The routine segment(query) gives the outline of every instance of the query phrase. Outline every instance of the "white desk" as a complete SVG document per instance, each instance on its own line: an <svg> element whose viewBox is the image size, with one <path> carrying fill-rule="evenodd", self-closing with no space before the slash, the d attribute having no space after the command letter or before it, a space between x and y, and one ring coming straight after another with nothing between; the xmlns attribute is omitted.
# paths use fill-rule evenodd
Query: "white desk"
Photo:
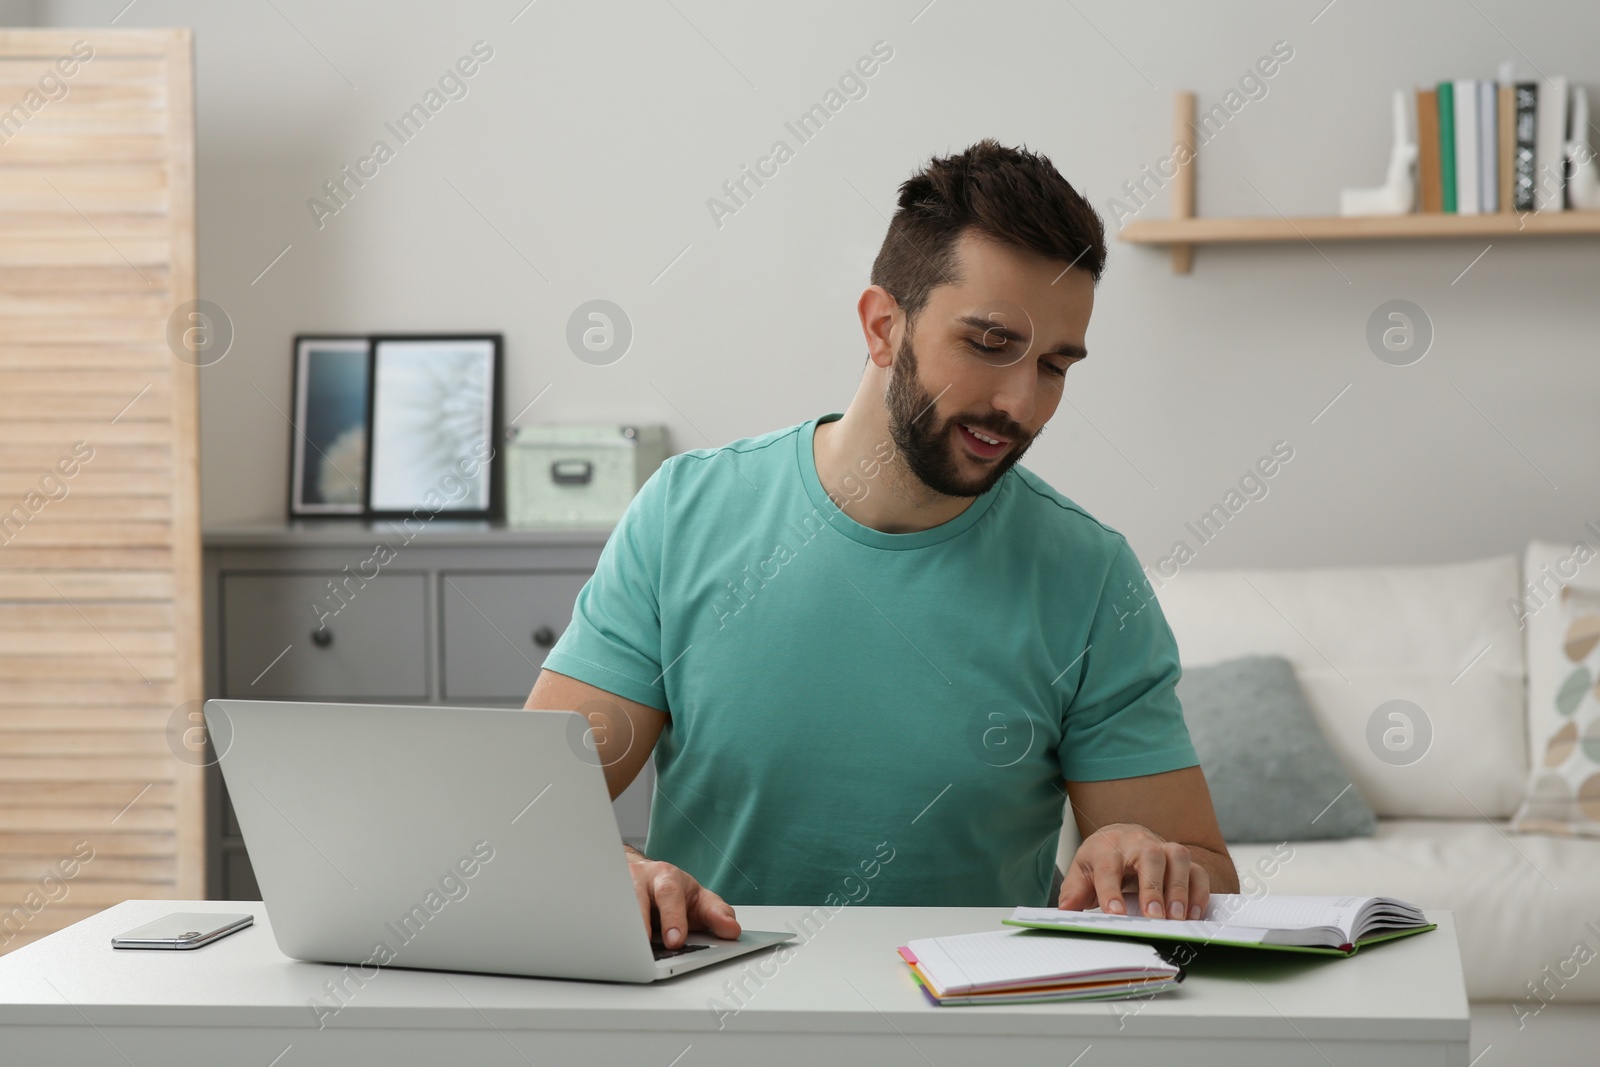
<svg viewBox="0 0 1600 1067"><path fill-rule="evenodd" d="M5 1064L282 1067L437 1064L524 1065L628 1064L667 1067L802 1065L909 1067L985 1064L1103 1067L1119 1064L1342 1067L1467 1067L1469 1013L1451 912L1430 912L1438 931L1368 948L1350 959L1206 948L1179 989L1145 1001L939 1008L927 1003L893 949L911 939L995 927L1009 908L847 908L822 918L785 965L771 949L657 984L640 986L387 969L370 978L319 1031L309 1003L342 968L292 961L279 954L260 903L128 901L0 958L0 1058ZM178 910L250 911L254 927L193 951L118 951L108 945L111 935ZM745 906L737 911L747 929L782 929L807 909ZM738 1012L719 1022L711 998Z"/></svg>

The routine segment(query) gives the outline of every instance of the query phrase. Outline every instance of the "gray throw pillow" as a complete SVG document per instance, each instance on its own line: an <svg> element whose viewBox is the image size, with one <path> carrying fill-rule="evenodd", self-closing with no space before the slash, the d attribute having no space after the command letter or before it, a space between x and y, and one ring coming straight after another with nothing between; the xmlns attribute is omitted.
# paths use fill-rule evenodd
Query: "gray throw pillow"
<svg viewBox="0 0 1600 1067"><path fill-rule="evenodd" d="M1251 843L1328 839L1372 835L1376 818L1319 729L1290 662L1280 656L1251 656L1207 666L1184 669L1176 688L1190 735L1204 771L1223 836L1228 842Z"/></svg>

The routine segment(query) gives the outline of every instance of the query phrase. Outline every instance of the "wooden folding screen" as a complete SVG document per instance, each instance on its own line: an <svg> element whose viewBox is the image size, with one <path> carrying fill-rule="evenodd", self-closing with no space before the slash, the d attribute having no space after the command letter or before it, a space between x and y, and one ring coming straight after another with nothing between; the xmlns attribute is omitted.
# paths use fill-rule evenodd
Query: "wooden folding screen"
<svg viewBox="0 0 1600 1067"><path fill-rule="evenodd" d="M195 299L192 49L190 32L82 30L0 30L0 953L127 898L203 897L202 777L190 727L201 695L196 369L185 305Z"/></svg>

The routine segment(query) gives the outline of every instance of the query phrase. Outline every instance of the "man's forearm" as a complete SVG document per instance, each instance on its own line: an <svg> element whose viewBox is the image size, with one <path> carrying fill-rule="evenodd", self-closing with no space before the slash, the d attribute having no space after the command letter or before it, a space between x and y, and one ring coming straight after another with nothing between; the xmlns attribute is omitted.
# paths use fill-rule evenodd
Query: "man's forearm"
<svg viewBox="0 0 1600 1067"><path fill-rule="evenodd" d="M625 853L630 857L630 862L632 857L636 857L641 860L649 859L639 850L630 844L624 842L623 847Z"/></svg>

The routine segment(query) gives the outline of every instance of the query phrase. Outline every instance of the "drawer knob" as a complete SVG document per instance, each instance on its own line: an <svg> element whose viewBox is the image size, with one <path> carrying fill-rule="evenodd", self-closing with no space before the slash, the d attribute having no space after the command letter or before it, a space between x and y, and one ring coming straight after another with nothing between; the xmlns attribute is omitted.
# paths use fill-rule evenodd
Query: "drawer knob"
<svg viewBox="0 0 1600 1067"><path fill-rule="evenodd" d="M333 635L330 631L323 629L319 629L312 632L311 637L312 643L318 647L323 648L329 647L333 642Z"/></svg>
<svg viewBox="0 0 1600 1067"><path fill-rule="evenodd" d="M551 628L547 626L541 626L533 632L532 637L533 642L540 647L545 648L549 648L555 644L556 636Z"/></svg>

